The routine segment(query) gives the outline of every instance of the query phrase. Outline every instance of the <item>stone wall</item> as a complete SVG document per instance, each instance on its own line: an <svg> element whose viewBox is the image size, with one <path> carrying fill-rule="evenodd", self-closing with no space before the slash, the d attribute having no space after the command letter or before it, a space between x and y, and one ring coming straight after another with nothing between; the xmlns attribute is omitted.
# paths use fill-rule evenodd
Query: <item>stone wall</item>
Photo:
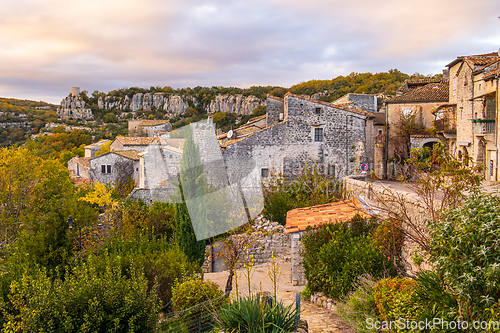
<svg viewBox="0 0 500 333"><path fill-rule="evenodd" d="M417 194L393 189L386 183L382 182L378 184L368 181L364 181L365 176L348 176L343 179L343 187L348 197L360 199L370 207L370 214L382 217L387 216L387 208L393 212L401 210L402 206L394 201L395 197L400 199L397 201L403 202L405 213L421 231L425 232L425 223L428 213L419 198ZM413 274L421 269L431 269L427 263L423 263L420 267L416 267L411 258L416 248L415 245L406 239L403 244L402 255L406 268L409 273Z"/></svg>
<svg viewBox="0 0 500 333"><path fill-rule="evenodd" d="M256 232L251 235L255 238L257 245L253 248L249 250L249 254L253 256L255 265L266 263L272 260L272 256L282 261L290 261L291 238L289 234L281 233L275 233L271 234L263 232ZM203 265L204 272L216 272L223 271L228 269L224 263L224 259L217 256L216 254L223 245L223 242L217 242L212 246L213 250L208 245L206 252L205 261ZM212 260L212 255L211 250L214 254Z"/></svg>
<svg viewBox="0 0 500 333"><path fill-rule="evenodd" d="M280 121L279 116L280 118L280 114L283 114L283 118L284 116L284 104L283 100L278 98L272 97L268 97L266 104L267 104L267 119L266 117L268 127L276 124Z"/></svg>
<svg viewBox="0 0 500 333"><path fill-rule="evenodd" d="M303 232L299 232L291 234L291 279L292 285L296 286L300 286L305 285L307 281L306 281L304 268L302 264L302 256L303 246L300 241L300 237L305 233Z"/></svg>

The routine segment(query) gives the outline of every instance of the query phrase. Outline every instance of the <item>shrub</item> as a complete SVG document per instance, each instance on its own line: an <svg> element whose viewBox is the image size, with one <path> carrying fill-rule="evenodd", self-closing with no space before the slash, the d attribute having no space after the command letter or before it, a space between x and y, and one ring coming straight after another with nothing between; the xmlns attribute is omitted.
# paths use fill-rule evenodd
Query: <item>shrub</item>
<svg viewBox="0 0 500 333"><path fill-rule="evenodd" d="M372 333L374 330L366 328L367 319L372 318L378 318L379 314L376 306L373 288L376 282L370 275L364 275L359 277L354 291L348 294L346 302L340 302L336 304L337 313L359 333Z"/></svg>
<svg viewBox="0 0 500 333"><path fill-rule="evenodd" d="M43 269L38 269L33 273L11 283L9 301L1 303L2 323L4 331L13 332L152 332L156 329L159 308L154 291L148 291L148 282L138 267L131 267L127 273L122 270L117 259L104 258L106 270L102 271L98 268L98 263L102 258L90 257L84 265L75 268L64 280L57 278L50 278Z"/></svg>
<svg viewBox="0 0 500 333"><path fill-rule="evenodd" d="M252 332L256 333L279 332L290 332L294 330L295 321L298 313L293 304L286 306L281 302L274 301L270 299L258 296L250 296L246 298L238 298L223 308L217 313L216 326L217 329L225 332Z"/></svg>
<svg viewBox="0 0 500 333"><path fill-rule="evenodd" d="M103 246L105 250L95 252L99 256L109 256L118 259L123 270L128 271L130 267L135 265L141 268L148 280L148 287L153 288L158 282L157 293L162 305L167 304L171 299L171 290L178 278L182 276L191 277L196 273L201 271L198 267L188 261L186 256L177 246L168 244L163 238L148 240L147 236L142 236L137 238L127 239L120 237L116 237L109 239ZM102 265L99 269L104 270L106 266Z"/></svg>
<svg viewBox="0 0 500 333"><path fill-rule="evenodd" d="M499 267L500 257L500 208L498 196L489 194L473 194L466 199L463 207L451 210L441 216L440 220L431 224L432 252L431 259L436 263L436 269L442 277L442 281L456 301L462 318L470 322L481 320L485 315L485 310L492 307L500 298L500 271Z"/></svg>
<svg viewBox="0 0 500 333"><path fill-rule="evenodd" d="M274 192L264 197L264 217L272 221L277 222L282 225L285 225L287 212L295 208L291 199L290 195L284 192Z"/></svg>
<svg viewBox="0 0 500 333"><path fill-rule="evenodd" d="M208 280L209 281L197 280L189 280L176 285L172 289L172 302L176 311L180 311L185 310L198 304L203 302L223 296L223 293L215 282Z"/></svg>
<svg viewBox="0 0 500 333"><path fill-rule="evenodd" d="M309 288L313 292L319 291L323 292L329 297L336 299L340 298L353 290L353 283L358 276L367 273L379 278L385 275L394 273L393 264L371 244L371 234L373 224L355 220L351 223L323 225L314 231L310 231L302 237L302 243L304 247L303 264Z"/></svg>
<svg viewBox="0 0 500 333"><path fill-rule="evenodd" d="M405 319L413 320L417 319L418 306L414 301L414 295L416 291L417 284L415 280L404 278L394 278L390 279L384 279L376 283L373 289L375 302L381 316L384 321L391 322L397 321L401 318ZM395 331L399 332L402 331L398 329Z"/></svg>

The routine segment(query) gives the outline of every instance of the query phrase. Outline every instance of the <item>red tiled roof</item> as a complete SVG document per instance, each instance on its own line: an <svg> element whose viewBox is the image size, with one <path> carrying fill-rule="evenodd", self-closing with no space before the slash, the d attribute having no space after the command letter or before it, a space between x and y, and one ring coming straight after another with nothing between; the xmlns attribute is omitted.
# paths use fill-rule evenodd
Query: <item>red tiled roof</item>
<svg viewBox="0 0 500 333"><path fill-rule="evenodd" d="M134 146L133 145L143 146L148 145L154 142L158 142L158 138L152 137L118 137L114 140L118 140L122 145Z"/></svg>
<svg viewBox="0 0 500 333"><path fill-rule="evenodd" d="M134 150L124 150L122 151L115 151L111 152L127 158L135 160L139 160L139 156L137 155L141 152Z"/></svg>
<svg viewBox="0 0 500 333"><path fill-rule="evenodd" d="M285 100L282 98L278 98L280 97L273 96L269 94L267 94L267 98L275 99L275 100L283 102Z"/></svg>
<svg viewBox="0 0 500 333"><path fill-rule="evenodd" d="M499 57L498 52L491 52L491 53L475 55L464 56L460 56L458 57L449 64L448 63L447 67L451 67L456 64L464 60L468 60L472 62L475 66L482 66L493 62L499 59Z"/></svg>
<svg viewBox="0 0 500 333"><path fill-rule="evenodd" d="M411 89L405 89L405 94L398 96L392 98L385 101L390 103L399 102L429 101L449 101L449 81L443 81L439 83L431 83L419 88Z"/></svg>
<svg viewBox="0 0 500 333"><path fill-rule="evenodd" d="M154 126L169 123L169 120L142 120L139 124L139 126Z"/></svg>
<svg viewBox="0 0 500 333"><path fill-rule="evenodd" d="M78 163L84 167L84 168L89 169L90 167L90 158L85 157L81 157L75 156L73 159Z"/></svg>
<svg viewBox="0 0 500 333"><path fill-rule="evenodd" d="M327 204L291 210L287 213L286 226L286 233L292 233L305 230L309 227L316 227L326 223L350 221L354 216L359 215L364 218L370 218L370 216L356 198L351 200L335 202Z"/></svg>

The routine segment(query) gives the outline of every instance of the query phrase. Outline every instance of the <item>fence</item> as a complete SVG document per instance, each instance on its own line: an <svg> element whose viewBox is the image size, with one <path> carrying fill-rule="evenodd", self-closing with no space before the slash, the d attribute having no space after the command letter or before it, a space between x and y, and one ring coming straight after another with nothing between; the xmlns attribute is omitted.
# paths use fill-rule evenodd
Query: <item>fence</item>
<svg viewBox="0 0 500 333"><path fill-rule="evenodd" d="M213 313L220 309L227 300L226 296L222 296L196 305L186 310L169 313L164 319L160 325L160 332L164 333L169 332L173 333L177 332L188 333L197 333L208 332L212 330L215 320Z"/></svg>

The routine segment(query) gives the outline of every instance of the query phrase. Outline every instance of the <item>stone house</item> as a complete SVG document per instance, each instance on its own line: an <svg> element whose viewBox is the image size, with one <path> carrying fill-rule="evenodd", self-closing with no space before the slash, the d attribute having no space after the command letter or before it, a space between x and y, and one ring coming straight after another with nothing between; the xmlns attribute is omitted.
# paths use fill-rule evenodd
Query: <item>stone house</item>
<svg viewBox="0 0 500 333"><path fill-rule="evenodd" d="M68 161L67 165L70 172L71 177L75 179L90 179L90 158L86 157L80 157L76 156L74 157Z"/></svg>
<svg viewBox="0 0 500 333"><path fill-rule="evenodd" d="M283 99L268 95L266 120L264 128L263 119L259 119L260 126L243 126L243 129L229 132L218 137L225 160L243 158L252 159L260 171L261 177L267 177L271 171L283 174L286 179L291 180L295 179L305 164L317 162L320 172L340 178L359 169L359 163L368 163L369 167L373 167L373 155L367 156L365 150L367 146L367 136L373 123L374 115L354 106L347 107L310 99L305 97L287 93Z"/></svg>
<svg viewBox="0 0 500 333"><path fill-rule="evenodd" d="M110 140L104 139L101 140L95 143L88 145L84 147L85 155L86 158L90 158L95 156L95 153L99 151L101 148L101 147L110 142Z"/></svg>
<svg viewBox="0 0 500 333"><path fill-rule="evenodd" d="M162 134L170 132L172 129L172 125L169 120L130 120L128 123L128 133L129 137L141 137L146 136L151 137L160 136L157 134L161 133Z"/></svg>
<svg viewBox="0 0 500 333"><path fill-rule="evenodd" d="M370 94L364 94L348 93L342 97L332 102L332 104L344 106L353 105L360 108L365 111L374 112L378 112L377 101L377 96Z"/></svg>
<svg viewBox="0 0 500 333"><path fill-rule="evenodd" d="M139 151L135 150L124 150L122 151L112 151L89 159L90 165L89 175L90 173L90 179L106 184L114 182L126 183L130 178L134 180L135 184L139 184Z"/></svg>
<svg viewBox="0 0 500 333"><path fill-rule="evenodd" d="M453 147L452 152L456 157L461 158L465 155L471 156L473 160L486 166L485 176L488 181L498 181L498 145L499 133L497 121L498 117L498 82L500 57L497 52L492 53L459 57L448 64L450 79L450 103L456 107L456 146Z"/></svg>
<svg viewBox="0 0 500 333"><path fill-rule="evenodd" d="M416 80L406 81L402 88L399 89L396 96L384 102L387 120L389 125L388 158L400 158L410 153L405 146L404 138L401 138L399 125L400 126L401 119L408 119L413 116L415 123L422 126L427 129L433 128L435 123L435 113L441 106L449 104L449 81L440 79L426 79L422 80ZM419 146L412 145L408 148L419 148L428 143L439 141L438 137L430 132L423 131L422 133L412 133L416 135L428 135L429 140L425 142L419 142Z"/></svg>
<svg viewBox="0 0 500 333"><path fill-rule="evenodd" d="M306 285L306 279L303 265L302 264L302 253L303 247L300 241L302 235L305 234L308 228L315 228L323 224L332 223L338 223L347 222L357 215L359 215L363 218L371 218L364 206L356 198L351 200L336 202L315 206L295 209L288 211L286 221L286 227L285 232L292 235L291 246L291 277L293 285Z"/></svg>

